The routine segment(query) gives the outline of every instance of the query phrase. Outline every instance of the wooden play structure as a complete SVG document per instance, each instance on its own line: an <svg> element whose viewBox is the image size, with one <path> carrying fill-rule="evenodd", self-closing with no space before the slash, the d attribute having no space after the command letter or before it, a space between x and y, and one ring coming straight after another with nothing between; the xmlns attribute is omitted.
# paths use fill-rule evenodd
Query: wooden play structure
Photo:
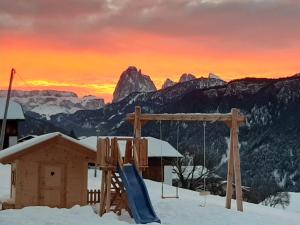
<svg viewBox="0 0 300 225"><path fill-rule="evenodd" d="M11 164L11 195L9 200L3 203L4 209L11 208L22 208L28 206L45 206L63 208L69 208L75 205L87 205L87 187L88 163L94 162L96 158L96 152L92 149L86 146L82 145L79 141L59 133L51 133L36 137L8 148L4 150L0 151L0 163L7 164Z"/></svg>
<svg viewBox="0 0 300 225"><path fill-rule="evenodd" d="M126 138L126 143L125 156L122 157L119 146L118 141L125 138L115 138L111 139L107 138L98 140L97 147L97 165L102 171L100 206L99 212L100 216L107 212L112 211L120 215L123 209L127 210L137 223L160 222L154 211L145 185L141 176L141 174L148 165L148 152L147 148L148 146L147 139L141 138Z"/></svg>
<svg viewBox="0 0 300 225"><path fill-rule="evenodd" d="M189 113L167 114L142 114L141 107L137 106L134 113L127 115L127 120L133 124L134 128L134 134L135 140L139 140L141 138L142 126L151 121L194 121L213 122L220 121L225 123L230 129L230 146L228 158L227 184L226 199L226 208L230 209L233 192L233 179L235 180L234 184L235 184L237 211L243 211L242 185L241 184L240 159L238 138L239 130L240 126L246 123L246 117L240 113L239 109L233 108L230 113L223 114L219 113L215 113L211 114L207 113Z"/></svg>
<svg viewBox="0 0 300 225"><path fill-rule="evenodd" d="M121 179L118 172L118 166L123 167L123 165L128 163L135 164L138 169L141 173L148 165L147 146L147 139L121 138L116 138L111 139L107 138L98 140L97 149L97 164L102 172L101 192L100 203L100 209L99 213L102 215L107 212L112 211L117 213L120 215L122 209L126 209L131 214L129 206L128 208L128 203L126 193ZM123 160L120 150L118 143L118 140L126 140L125 156Z"/></svg>

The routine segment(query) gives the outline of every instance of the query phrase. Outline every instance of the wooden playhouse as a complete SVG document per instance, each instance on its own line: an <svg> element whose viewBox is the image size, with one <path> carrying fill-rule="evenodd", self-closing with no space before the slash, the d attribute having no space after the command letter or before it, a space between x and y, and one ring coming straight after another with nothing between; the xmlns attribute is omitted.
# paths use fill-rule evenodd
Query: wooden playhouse
<svg viewBox="0 0 300 225"><path fill-rule="evenodd" d="M20 208L28 206L44 206L64 208L65 207L71 207L75 205L87 205L87 197L88 163L94 162L97 153L92 149L76 140L60 133L51 133L36 137L30 140L18 144L8 148L0 152L0 163L7 164L11 164L11 190L10 199L3 204L4 208Z"/></svg>

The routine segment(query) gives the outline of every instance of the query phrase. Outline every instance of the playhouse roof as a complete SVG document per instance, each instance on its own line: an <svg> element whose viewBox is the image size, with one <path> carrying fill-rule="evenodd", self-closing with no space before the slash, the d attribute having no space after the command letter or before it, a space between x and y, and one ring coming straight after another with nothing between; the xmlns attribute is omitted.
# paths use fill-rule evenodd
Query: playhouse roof
<svg viewBox="0 0 300 225"><path fill-rule="evenodd" d="M10 101L7 115L7 119L10 120L23 120L25 119L24 115L23 110L20 104L16 103L17 102ZM3 120L4 116L4 115L6 100L5 98L0 98L0 120Z"/></svg>
<svg viewBox="0 0 300 225"><path fill-rule="evenodd" d="M165 141L152 137L142 137L147 139L148 141L148 156L151 157L183 157L172 145ZM89 146L92 148L96 151L97 140L97 136L92 136L80 140L80 142ZM118 142L122 156L126 155L125 154L126 141L124 140L119 140ZM99 138L110 138L110 139L115 137L113 136L99 136ZM128 137L122 136L118 136L118 138L130 138Z"/></svg>
<svg viewBox="0 0 300 225"><path fill-rule="evenodd" d="M24 152L34 146L56 137L60 137L64 139L74 143L84 148L89 151L95 152L94 148L92 148L89 146L75 139L63 134L58 132L53 132L55 133L50 133L38 136L35 137L31 139L17 144L0 151L0 162L1 162L9 157L21 152Z"/></svg>

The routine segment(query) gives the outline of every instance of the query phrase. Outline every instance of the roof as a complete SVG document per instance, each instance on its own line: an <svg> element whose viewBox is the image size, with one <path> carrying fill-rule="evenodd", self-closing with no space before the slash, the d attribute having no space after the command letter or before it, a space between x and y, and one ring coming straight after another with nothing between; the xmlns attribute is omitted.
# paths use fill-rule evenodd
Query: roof
<svg viewBox="0 0 300 225"><path fill-rule="evenodd" d="M148 141L148 157L183 157L172 145L165 141L156 138L150 137L142 137L147 139ZM96 136L92 136L80 140L80 142L85 144L89 146L95 150L96 151L97 142L97 138ZM124 140L119 140L118 142L122 156L126 155L125 154L126 141ZM99 136L99 138L107 138L107 137L111 139L115 137L113 136ZM131 137L120 136L116 136L119 138L129 138Z"/></svg>
<svg viewBox="0 0 300 225"><path fill-rule="evenodd" d="M12 156L16 154L27 150L36 145L56 137L61 137L66 140L70 141L83 147L94 152L95 152L95 149L90 147L87 145L75 139L63 134L58 132L53 132L55 133L50 133L38 136L31 139L17 144L0 151L0 161L8 157Z"/></svg>
<svg viewBox="0 0 300 225"><path fill-rule="evenodd" d="M12 101L9 101L9 105L7 117L8 120L23 120L25 119L24 115L23 110L20 104L17 103ZM3 120L4 116L6 100L5 98L0 98L0 120Z"/></svg>

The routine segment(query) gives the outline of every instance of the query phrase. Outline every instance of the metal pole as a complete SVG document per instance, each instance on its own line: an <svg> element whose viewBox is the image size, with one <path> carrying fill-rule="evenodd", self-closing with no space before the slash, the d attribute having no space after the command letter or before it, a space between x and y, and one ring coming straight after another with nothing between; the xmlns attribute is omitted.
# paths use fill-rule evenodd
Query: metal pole
<svg viewBox="0 0 300 225"><path fill-rule="evenodd" d="M5 109L3 117L1 130L0 143L0 150L3 150L4 144L5 134L7 119L7 115L9 106L9 102L10 98L12 84L14 75L16 71L12 67L11 72L11 74L9 84L9 86L7 94Z"/></svg>
<svg viewBox="0 0 300 225"><path fill-rule="evenodd" d="M163 200L164 196L164 175L163 177L164 173L163 161L162 152L162 127L161 120L159 121L160 129L160 151L161 155L160 159L161 169L161 197Z"/></svg>
<svg viewBox="0 0 300 225"><path fill-rule="evenodd" d="M179 151L179 125L177 121L177 138L176 143L177 141L176 145L178 153ZM177 183L176 190L176 198L179 198L179 191L178 193L179 185L179 178ZM179 157L177 153L176 164L177 164L176 166L178 171Z"/></svg>
<svg viewBox="0 0 300 225"><path fill-rule="evenodd" d="M203 165L205 173L204 179L204 183L203 188L205 192L206 190L206 177L207 173L206 168L206 122L203 122L203 150L204 158Z"/></svg>

